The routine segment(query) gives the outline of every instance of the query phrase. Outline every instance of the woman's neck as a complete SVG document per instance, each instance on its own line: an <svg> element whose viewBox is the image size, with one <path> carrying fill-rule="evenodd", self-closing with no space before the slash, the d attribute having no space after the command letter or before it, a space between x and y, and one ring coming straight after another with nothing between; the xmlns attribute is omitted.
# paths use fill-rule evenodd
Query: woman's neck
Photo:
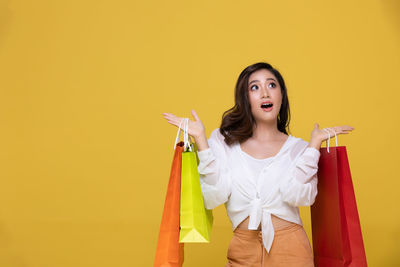
<svg viewBox="0 0 400 267"><path fill-rule="evenodd" d="M274 140L281 139L283 133L278 130L277 126L276 121L273 123L264 123L266 122L261 123L259 122L256 127L255 125L253 128L253 134L252 139L260 141L272 141Z"/></svg>

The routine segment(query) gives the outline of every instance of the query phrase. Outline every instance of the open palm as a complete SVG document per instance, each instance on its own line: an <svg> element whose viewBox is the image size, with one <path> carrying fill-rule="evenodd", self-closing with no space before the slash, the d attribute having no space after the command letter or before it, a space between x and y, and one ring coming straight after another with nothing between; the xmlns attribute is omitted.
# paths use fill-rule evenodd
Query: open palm
<svg viewBox="0 0 400 267"><path fill-rule="evenodd" d="M325 141L325 140L329 139L330 134L330 138L335 137L335 132L336 134L336 135L343 134L347 134L354 130L354 127L346 125L339 126L326 128L320 129L318 123L314 123L314 128L311 134L311 139L315 139L320 141L321 142Z"/></svg>
<svg viewBox="0 0 400 267"><path fill-rule="evenodd" d="M205 132L205 128L202 122L195 111L193 109L192 111L192 115L195 120L193 121L189 119L188 122L188 134L196 139L198 137L204 134ZM178 127L184 118L185 117L180 117L173 115L175 114L167 113L162 113L164 117L169 123ZM183 122L180 127L183 128Z"/></svg>

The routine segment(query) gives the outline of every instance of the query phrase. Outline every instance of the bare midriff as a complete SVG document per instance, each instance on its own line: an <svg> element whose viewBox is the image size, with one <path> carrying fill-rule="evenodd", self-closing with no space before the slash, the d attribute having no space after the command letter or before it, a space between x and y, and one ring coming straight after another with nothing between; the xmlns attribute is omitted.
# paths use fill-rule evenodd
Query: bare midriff
<svg viewBox="0 0 400 267"><path fill-rule="evenodd" d="M275 230L283 228L292 224L294 223L286 220L280 218L274 215L271 215L272 224L273 224ZM237 227L237 228L242 229L248 229L249 219L249 217L248 217L240 223ZM259 225L257 230L261 230L261 225Z"/></svg>

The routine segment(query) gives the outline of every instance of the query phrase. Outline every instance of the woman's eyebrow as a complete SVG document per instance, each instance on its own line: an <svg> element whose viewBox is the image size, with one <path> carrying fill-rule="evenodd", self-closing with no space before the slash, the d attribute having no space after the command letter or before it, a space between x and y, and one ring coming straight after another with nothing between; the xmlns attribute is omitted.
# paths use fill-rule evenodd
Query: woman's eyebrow
<svg viewBox="0 0 400 267"><path fill-rule="evenodd" d="M259 82L259 80L254 80L250 82L249 85L254 82ZM271 78L267 78L266 81L268 80L272 80L277 81L275 79Z"/></svg>

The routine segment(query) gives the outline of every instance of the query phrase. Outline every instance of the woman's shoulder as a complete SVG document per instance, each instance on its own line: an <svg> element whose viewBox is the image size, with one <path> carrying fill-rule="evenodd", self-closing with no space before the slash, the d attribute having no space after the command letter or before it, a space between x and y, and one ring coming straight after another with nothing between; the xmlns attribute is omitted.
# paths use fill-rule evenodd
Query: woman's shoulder
<svg viewBox="0 0 400 267"><path fill-rule="evenodd" d="M309 143L309 142L300 137L298 137L291 135L293 141L292 144L291 148L292 154L298 154L303 152L307 147Z"/></svg>
<svg viewBox="0 0 400 267"><path fill-rule="evenodd" d="M228 146L225 141L225 137L221 132L220 128L216 128L211 132L210 137L208 140L212 142L216 142L224 147L227 151L231 150L233 146Z"/></svg>
<svg viewBox="0 0 400 267"><path fill-rule="evenodd" d="M209 139L215 141L219 142L217 143L225 144L225 137L221 134L220 129L221 128L217 128L215 129L211 132L210 137Z"/></svg>
<svg viewBox="0 0 400 267"><path fill-rule="evenodd" d="M306 146L308 145L308 142L302 138L300 137L298 137L291 135L292 139L293 139L295 144Z"/></svg>
<svg viewBox="0 0 400 267"><path fill-rule="evenodd" d="M235 151L234 146L229 146L225 143L225 139L224 135L221 134L220 129L221 128L216 128L211 132L210 137L208 140L209 145L211 149L215 152L216 157L221 157L225 159L230 158L237 154Z"/></svg>

